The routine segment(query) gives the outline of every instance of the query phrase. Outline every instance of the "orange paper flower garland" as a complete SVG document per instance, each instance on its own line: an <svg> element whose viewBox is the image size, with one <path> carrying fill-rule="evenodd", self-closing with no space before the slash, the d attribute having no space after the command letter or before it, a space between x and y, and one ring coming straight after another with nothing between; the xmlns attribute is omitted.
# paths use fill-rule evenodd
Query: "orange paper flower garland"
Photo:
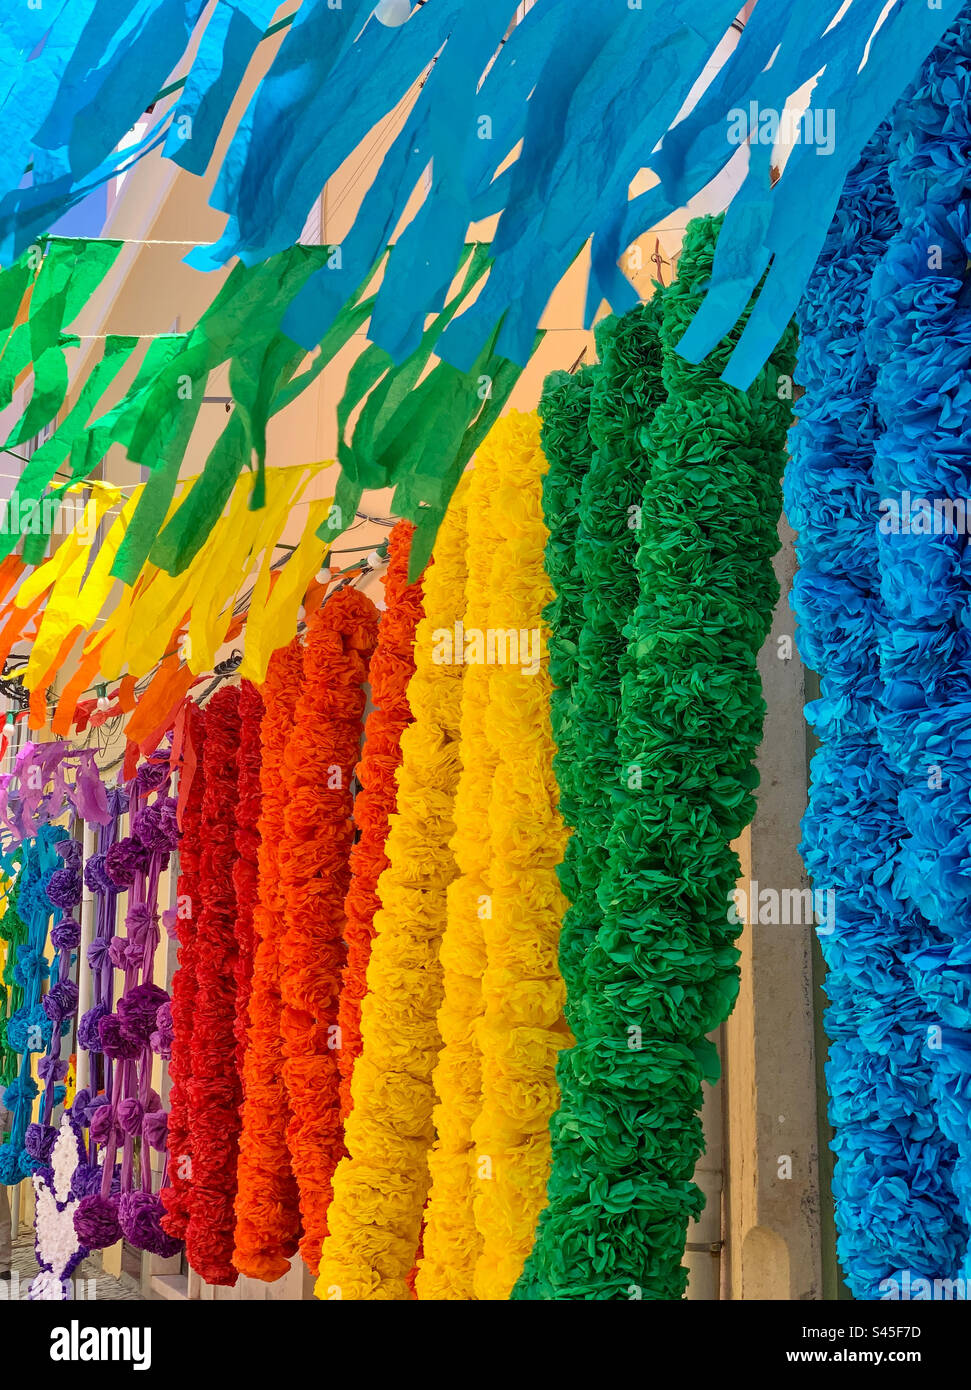
<svg viewBox="0 0 971 1390"><path fill-rule="evenodd" d="M281 1032L280 947L285 926L278 856L285 832L284 822L287 793L283 772L285 751L302 682L303 652L297 638L287 647L277 651L271 659L262 691L265 709L261 725L261 806L259 822L259 885L253 920L256 947L249 1005L249 1033L243 1068L244 1098L239 1152L234 1263L242 1273L271 1283L286 1273L301 1234L298 1194L287 1142L289 1102L284 1081Z"/></svg>
<svg viewBox="0 0 971 1390"><path fill-rule="evenodd" d="M280 950L284 1071L291 1114L287 1137L299 1190L303 1232L299 1250L309 1267L316 1271L324 1238L334 1170L344 1150L340 1116L338 1003L344 961L344 901L350 881L349 855L354 836L351 783L360 748L368 664L377 640L378 611L368 597L350 588L336 592L309 622L304 652L304 682L285 756L286 809L279 863L286 927Z"/></svg>
<svg viewBox="0 0 971 1390"><path fill-rule="evenodd" d="M356 775L361 786L354 801L354 820L361 835L350 853L351 881L345 902L345 939L347 951L338 1016L341 1046L339 1053L341 1113L344 1118L351 1109L351 1079L355 1060L361 1051L361 1003L366 990L366 974L374 932L373 917L380 904L376 884L388 861L385 850L390 818L398 808L396 774L401 761L401 733L413 721L406 691L415 669L414 654L415 631L422 614L422 581L406 582L413 525L402 520L391 531L388 567L384 578L386 606L380 621L377 646L369 670L373 710L366 721L365 744Z"/></svg>

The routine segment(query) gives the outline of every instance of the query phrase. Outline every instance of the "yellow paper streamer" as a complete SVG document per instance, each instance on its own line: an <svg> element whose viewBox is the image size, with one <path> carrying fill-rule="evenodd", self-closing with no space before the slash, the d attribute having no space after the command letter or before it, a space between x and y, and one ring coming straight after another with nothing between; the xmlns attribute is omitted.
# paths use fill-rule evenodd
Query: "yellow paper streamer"
<svg viewBox="0 0 971 1390"><path fill-rule="evenodd" d="M22 609L50 588L24 679L29 690L44 676L68 632L77 625L91 632L108 602L114 603L98 633L102 646L100 675L111 681L126 671L143 677L167 654L175 626L188 615L190 625L179 652L194 675L210 670L228 633L238 598L259 566L247 634L244 675L262 683L271 652L294 635L299 605L327 547L315 534L331 509L332 498L311 502L303 537L271 592L270 583L275 548L290 513L315 477L332 466L330 462L266 469L266 505L254 511L248 507L256 475L247 472L237 480L226 509L192 563L176 577L147 562L133 585L119 585L110 571L142 493L143 484L126 496L119 488L95 481L73 486L68 492L91 491L85 520L66 536L52 556L23 579L14 602ZM93 530L110 509L125 500L92 562ZM167 514L171 516L197 481L194 477L180 481Z"/></svg>

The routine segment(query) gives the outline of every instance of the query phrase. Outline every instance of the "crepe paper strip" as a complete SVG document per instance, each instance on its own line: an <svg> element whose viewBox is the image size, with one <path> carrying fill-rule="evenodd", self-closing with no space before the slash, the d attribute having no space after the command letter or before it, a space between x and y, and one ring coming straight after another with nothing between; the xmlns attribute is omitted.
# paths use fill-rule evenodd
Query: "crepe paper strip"
<svg viewBox="0 0 971 1390"><path fill-rule="evenodd" d="M308 622L303 658L303 683L283 764L287 798L284 816L285 835L278 858L286 928L280 945L283 1065L290 1110L287 1138L298 1186L303 1232L299 1250L308 1267L316 1272L327 1227L333 1173L344 1150L340 1112L338 1054L342 1041L338 1028L339 983L346 957L344 903L350 881L349 855L354 839L352 777L360 751L368 665L377 640L378 614L370 598L349 587L334 594Z"/></svg>
<svg viewBox="0 0 971 1390"><path fill-rule="evenodd" d="M821 744L811 763L811 782L800 850L817 892L833 894L839 909L819 939L827 962L825 1026L830 1043L826 1074L835 1161L833 1182L840 1265L855 1298L880 1298L903 1267L916 1278L955 1274L964 1248L954 1210L955 1151L934 1116L934 1085L941 1066L922 1052L927 1023L934 1015L921 998L921 944L930 960L939 937L904 891L907 833L901 814L908 782L881 745L879 727L889 716L880 675L880 638L890 619L881 591L878 537L881 495L874 467L885 427L875 396L881 344L869 351L862 325L877 269L899 227L889 176L896 133L890 127L879 131L849 180L797 317L801 339L795 377L804 389L797 403L785 484L786 513L797 532L798 569L791 599L801 656L821 677L822 697L805 708ZM885 1017L888 994L895 1000L892 1018Z"/></svg>
<svg viewBox="0 0 971 1390"><path fill-rule="evenodd" d="M137 747L142 758L147 757L156 751L164 738L170 733L177 711L188 694L199 682L199 678L186 678L183 672L183 680L177 683L174 702L150 734L142 738Z"/></svg>
<svg viewBox="0 0 971 1390"><path fill-rule="evenodd" d="M198 568L202 582L192 599L188 628L187 662L196 673L210 668L232 622L234 601L249 576L253 555L272 551L276 541L285 530L290 507L299 499L308 480L307 474L274 474L271 503L258 512L242 513L242 507L250 503L257 481L251 475L237 491L229 517L239 524L224 527L218 552L207 551L207 566Z"/></svg>
<svg viewBox="0 0 971 1390"><path fill-rule="evenodd" d="M153 691L153 710L165 712L160 715L154 712L155 725L146 733L141 732L150 717L147 708L142 714L143 725L135 730L138 737L137 747L143 757L149 756L159 745L164 737L171 729L178 710L188 694L199 681L183 667L156 695ZM126 731L126 737L132 737L129 733L133 720Z"/></svg>
<svg viewBox="0 0 971 1390"><path fill-rule="evenodd" d="M28 292L35 280L42 262L36 258L23 256L0 271L0 362L1 364L14 329L26 321L29 304Z"/></svg>
<svg viewBox="0 0 971 1390"><path fill-rule="evenodd" d="M91 648L83 653L72 675L67 682L59 698L51 723L51 732L57 737L68 737L74 723L80 698L97 674L100 657L100 647L104 642L96 642Z"/></svg>
<svg viewBox="0 0 971 1390"><path fill-rule="evenodd" d="M482 979L486 966L484 916L491 908L490 885L491 842L487 814L498 755L486 733L490 671L484 663L468 665L463 676L460 724L461 766L454 801L455 832L451 841L457 872L446 893L446 919L440 954L443 977L443 1001L437 1017L442 1043L433 1077L437 1102L434 1112L435 1140L428 1156L430 1185L415 1289L419 1300L472 1299L475 1266L483 1245L472 1206L481 1181L474 1164L472 1127L481 1110L481 1050L474 1028L483 1010ZM496 501L503 455L491 439L478 451L468 482L467 575L463 613L464 632L486 631L490 624L490 596L496 553L505 531Z"/></svg>
<svg viewBox="0 0 971 1390"><path fill-rule="evenodd" d="M166 1212L161 1227L174 1238L184 1239L191 1214L193 1168L190 1111L193 1055L191 1041L197 988L196 957L198 942L198 921L202 908L201 858L203 846L203 779L195 776L182 806L176 927L179 942L178 967L172 979L171 1000L173 1039L169 1071L170 1083L166 1178L160 1194ZM187 713L187 745L192 747L196 760L204 757L207 716L194 704Z"/></svg>
<svg viewBox="0 0 971 1390"><path fill-rule="evenodd" d="M15 643L19 640L28 622L34 618L44 603L45 595L41 592L25 609L11 603L9 615L0 633L0 662L5 663L9 656Z"/></svg>
<svg viewBox="0 0 971 1390"><path fill-rule="evenodd" d="M362 1011L362 1051L355 1064L352 1082L352 1107L345 1124L346 1155L337 1166L316 1292L320 1299L408 1300L429 1179L426 1154L434 1138L432 1077L441 1041L435 1018L443 996L439 949L446 918L446 891L457 870L449 843L454 832L453 807L459 771L462 666L440 664L433 658L435 632L444 629L452 632L465 611L467 490L461 485L439 536L435 560L424 579L425 615L418 626L415 645L416 672L407 689L414 722L402 732L397 814L391 820L386 851L389 863L376 888L382 905L374 919L375 932Z"/></svg>
<svg viewBox="0 0 971 1390"><path fill-rule="evenodd" d="M222 687L206 706L198 877L199 907L192 951L195 989L191 1014L190 1063L191 1073L187 1089L190 1151L192 1164L188 1222L185 1229L186 1253L190 1266L210 1284L233 1286L239 1276L231 1261L233 1231L241 1083L236 1064L236 974L237 947L234 929L237 907L233 878L237 800L237 759L240 735L237 687Z"/></svg>
<svg viewBox="0 0 971 1390"><path fill-rule="evenodd" d="M115 260L122 245L121 241L55 237L46 239L44 247L33 247L22 259L28 269L29 315L20 321L21 302L11 294L6 306L17 314L12 327L0 322L0 332L7 332L0 361L0 403L8 407L18 375L32 362L37 363L57 350L65 328L72 323ZM8 446L31 436L16 430L6 441Z"/></svg>
<svg viewBox="0 0 971 1390"><path fill-rule="evenodd" d="M690 1179L701 1148L702 1081L718 1078L718 1055L706 1036L728 1015L737 991L737 924L729 913L739 862L730 846L754 811L752 761L761 736L762 708L756 662L779 591L769 562L778 544L779 486L789 413L784 383L791 383L792 333L745 397L718 379L734 343L729 338L701 369L687 365L674 348L710 274L717 229L711 219L697 219L688 228L675 281L660 302L661 374L667 397L657 405L653 391L631 418L621 389L613 396L607 378L601 410L614 403L617 430L602 422L599 449L619 471L625 449L647 455L637 562L640 596L627 624L628 647L622 663L613 816L598 899L602 917L588 943L567 1010L577 1044L562 1055L558 1071L562 1100L552 1124L553 1168L535 1245L513 1296L518 1299L675 1299L683 1296L685 1273L681 1266L688 1221L704 1199ZM645 313L642 330L650 338L659 328Z"/></svg>
<svg viewBox="0 0 971 1390"><path fill-rule="evenodd" d="M540 503L545 468L537 416L513 412L498 424L481 450L498 453L498 483L493 502L502 538L494 553L489 595L488 632L519 632L519 664L498 664L488 670L489 692L484 724L495 762L488 813L491 848L488 884L489 910L482 915L485 967L481 982L482 1011L474 1026L481 1057L482 1107L472 1126L475 1221L482 1241L474 1273L474 1295L481 1300L507 1300L531 1249L538 1216L545 1203L550 1161L549 1122L559 1100L554 1070L558 1052L572 1041L563 1016L565 989L557 964L557 944L565 903L555 875L567 839L558 811L549 712L550 682L546 659L543 611L553 594L542 563L546 532ZM521 647L528 633L529 654Z"/></svg>
<svg viewBox="0 0 971 1390"><path fill-rule="evenodd" d="M386 848L390 818L397 810L396 772L401 762L401 735L413 720L406 690L415 670L415 633L423 611L422 581L410 585L407 580L408 556L413 526L399 521L390 533L388 566L383 576L384 599L375 651L370 661L368 675L372 708L366 720L364 747L355 774L359 788L354 800L353 817L358 837L349 856L351 877L344 905L346 958L343 970L338 1012L341 1119L345 1119L352 1107L351 1082L354 1065L361 1050L361 1003L367 989L366 976L374 932L374 916L381 904L376 887L388 863Z"/></svg>
<svg viewBox="0 0 971 1390"><path fill-rule="evenodd" d="M747 387L794 308L819 253L845 179L874 130L887 115L945 29L964 8L958 0L930 13L923 7L894 7L871 44L869 34L872 22L883 18L875 1L869 12L870 24L860 24L853 5L841 21L841 49L831 57L813 92L813 106L823 112L847 101L840 118L840 134L831 147L836 160L809 158L810 142L797 143L785 172L791 176L794 198L762 199L769 216L726 218L727 244L735 248L728 266L726 254L716 259L710 295L679 347L692 361L731 323L732 314L724 311L724 285L734 288L745 274L753 290L770 256L774 260L723 379ZM818 53L827 40L825 34L801 54L806 77L819 72ZM869 46L869 59L857 70Z"/></svg>
<svg viewBox="0 0 971 1390"><path fill-rule="evenodd" d="M123 397L105 413L93 419L71 448L71 482L89 479L113 443L121 444L127 452L142 409L146 403L151 385L167 363L184 350L188 335L162 335L150 340L132 383ZM184 380L181 384L184 391L188 383Z"/></svg>
<svg viewBox="0 0 971 1390"><path fill-rule="evenodd" d="M24 566L22 561L17 556L7 556L0 563L0 600L6 600L11 590L23 574Z"/></svg>
<svg viewBox="0 0 971 1390"><path fill-rule="evenodd" d="M685 0L647 23L643 12L608 6L594 20L581 0L535 5L502 41L504 21L450 0L419 8L400 29L370 21L370 0L332 8L327 0L306 0L240 123L215 186L213 204L230 214L226 233L214 247L200 248L192 262L206 270L238 256L252 265L294 243L318 191L381 120L423 83L346 239L346 273L327 291L315 284L313 304L285 331L313 347L377 249L387 243L424 168L433 168L432 194L400 238L406 253L381 293L381 345L401 359L425 312L434 312L468 223L500 210L495 276L483 303L452 329L447 359L467 369L493 325L508 312L500 354L523 364L541 311L579 246L593 238L596 254L588 298L591 313L605 297L617 310L632 307L633 291L616 266L633 237L702 190L738 150L726 134L731 110L781 109L779 72L794 75L785 95L820 73L810 110L832 111L842 135L826 160L809 143L798 145L770 202L763 161L755 158L741 189L748 215L731 225L703 328L712 345L742 312L770 254L776 261L746 347L746 371L776 341L817 254L841 184L860 149L961 6L949 0L937 11L899 5L885 18L876 0L855 4L827 29L808 0L779 13L754 14L689 131L671 136L672 124L734 18L728 3L704 10ZM19 150L34 142L35 187L12 192L0 203L8 243L55 219L87 189L168 138L168 152L192 158L170 132L171 114L131 152L114 152L124 134L158 94L149 84L167 61L173 69L200 7L196 0L146 0L120 42L109 40L100 3L82 30L70 6L57 13L47 44L29 65L45 98L37 110L29 102L10 145ZM207 151L265 8L212 14L184 86L190 112L210 98L200 149ZM660 190L629 203L628 188L650 149ZM805 246L783 239L802 218L809 230ZM591 181L587 152L597 142L606 153ZM11 165L5 183L13 191L23 166ZM522 140L518 157L501 175L495 172ZM783 313L785 266L789 266L790 303ZM643 99L645 71L652 73L651 99ZM322 127L331 133L324 146L315 137Z"/></svg>
<svg viewBox="0 0 971 1390"><path fill-rule="evenodd" d="M302 683L303 657L298 639L272 654L263 688L264 714L261 726L261 790L258 898L252 915L256 944L249 1008L249 1032L242 1073L243 1087L233 1263L245 1275L272 1283L288 1271L301 1234L298 1191L287 1140L289 1102L283 1075L281 973L280 951L285 925L279 857L285 834L286 782L281 773Z"/></svg>
<svg viewBox="0 0 971 1390"><path fill-rule="evenodd" d="M67 1075L68 1061L60 1059L63 1023L68 1023L67 1033L73 1031L76 1024L78 997L77 984L71 979L72 965L78 963L73 948L80 940L80 924L73 914L80 904L83 889L82 870L82 847L78 839L69 839L61 845L61 865L52 876L47 886L48 898L60 915L51 933L50 944L54 951L44 1008L53 1025L47 1048L38 1067L38 1074L44 1081L37 1112L38 1128L28 1135L28 1144L37 1158L52 1137L52 1120L55 1103L64 1099L65 1091L59 1084Z"/></svg>
<svg viewBox="0 0 971 1390"><path fill-rule="evenodd" d="M264 679L270 656L286 635L296 628L298 611L303 598L306 612L315 611L324 595L322 588L315 603L307 588L319 570L324 547L317 534L332 511L333 497L309 503L307 518L301 538L282 572L272 572L273 553L269 545L265 550L261 569L250 600L243 660L240 667L241 676L258 681Z"/></svg>
<svg viewBox="0 0 971 1390"><path fill-rule="evenodd" d="M71 630L82 631L81 625L76 625L78 595L90 562L90 544L85 544L81 530L76 529L63 538L50 562L24 579L16 598L18 606L29 606L33 597L53 578L53 585L45 606L43 619L31 651L24 679L29 688L34 689L51 674L51 662L63 657L65 636ZM100 520L122 495L118 489L102 488L95 492L86 504L88 513L84 533L90 537Z"/></svg>
<svg viewBox="0 0 971 1390"><path fill-rule="evenodd" d="M190 644L182 648L189 668L197 674L212 668L215 655L228 630L236 594L248 575L243 559L274 545L282 529L288 507L294 504L311 478L327 464L271 470L267 482L272 506L254 514L248 506L254 482L253 475L244 476L236 484L229 509L206 540L189 569L174 577L148 566L138 584L110 616L105 626L113 629L113 638L105 654L104 674L112 680L125 665L138 676L150 670L166 651L170 629L166 620L172 612L191 613ZM192 479L180 486L191 490Z"/></svg>
<svg viewBox="0 0 971 1390"><path fill-rule="evenodd" d="M197 176L204 173L214 150L223 123L236 96L247 67L278 7L276 0L226 0L213 10L197 49L193 63L174 111L162 155Z"/></svg>
<svg viewBox="0 0 971 1390"><path fill-rule="evenodd" d="M41 678L36 680L30 694L30 701L28 727L34 731L43 728L48 721L48 709L47 692L50 688L49 680L66 662L82 631L79 627L74 627L65 634L57 651L53 656L51 665ZM36 642L31 650L36 650Z"/></svg>
<svg viewBox="0 0 971 1390"><path fill-rule="evenodd" d="M176 574L189 563L221 511L242 468L251 464L254 449L260 468L265 452L265 428L277 394L305 357L298 346L278 332L284 310L300 286L318 265L327 264L329 247L294 246L262 265L251 268L238 264L187 339L181 352L162 368L150 386L129 446L129 456L139 462L159 428L159 422L180 414L179 384L187 375L193 382L193 391L203 391L210 371L229 360L235 408L228 424L211 452L204 470L176 517L169 521L152 550L152 562ZM158 531L164 519L164 507L156 505L145 525Z"/></svg>
<svg viewBox="0 0 971 1390"><path fill-rule="evenodd" d="M164 79L177 67L204 5L204 0L138 0L120 32L109 0L79 0L79 4L56 9L44 45L29 64L41 100L29 103L14 127L19 149L32 152L32 184L17 190L23 170L23 153L10 191L0 204L5 215L3 261L8 260L11 243L18 252L36 231L51 223L94 188L122 170L142 151L139 146L118 148L123 137L149 108ZM161 133L152 132L139 145L152 147L164 137L164 119Z"/></svg>
<svg viewBox="0 0 971 1390"><path fill-rule="evenodd" d="M151 687L144 692L126 728L126 734L130 741L137 743L151 731L163 709L171 706L177 691L187 674L175 653L165 658Z"/></svg>

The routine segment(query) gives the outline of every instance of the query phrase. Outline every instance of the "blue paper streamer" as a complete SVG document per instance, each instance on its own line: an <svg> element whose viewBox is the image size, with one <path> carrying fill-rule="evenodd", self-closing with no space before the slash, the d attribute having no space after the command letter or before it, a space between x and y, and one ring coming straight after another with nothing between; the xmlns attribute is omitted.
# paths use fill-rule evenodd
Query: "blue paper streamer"
<svg viewBox="0 0 971 1390"><path fill-rule="evenodd" d="M723 377L742 388L752 380L784 329L820 249L844 179L871 134L959 10L960 0L899 0L874 35L883 0L854 0L837 22L813 0L760 0L737 46L693 112L676 126L671 124L734 19L734 0L588 4L588 0L540 0L496 49L514 10L436 0L393 29L373 18L373 0L305 0L226 151L212 203L228 214L224 236L189 259L198 269L219 267L236 255L250 265L292 245L323 185L401 102L414 102L342 247L342 263L315 277L292 307L284 329L308 349L315 346L392 234L423 171L432 165L432 191L391 266L375 307L374 340L400 362L413 350L425 314L438 310L467 235L468 219L499 212L492 272L483 294L450 325L441 345L445 360L466 371L499 324L498 354L524 365L550 293L583 246L594 239L585 318L589 324L604 299L623 312L637 297L616 263L635 237L698 194L737 152L728 137L729 112L750 105L781 111L792 91L821 72L811 106L833 113L837 141L829 157L797 144L779 184L770 191L768 147L752 146L748 174L726 220L708 296L680 346L695 361L732 327L763 275L758 301ZM94 187L164 140L166 154L188 169L202 171L272 6L263 0L225 0L209 16L179 103L134 155L118 155L117 144L179 62L204 0L135 0L120 25L115 0L85 0L44 10L53 17L43 46L28 62L25 47L43 26L15 0L0 9L19 101L0 105L10 135L3 148L33 155L34 186L21 191L15 153L0 163L0 256L7 260ZM631 202L629 185L645 164L661 178L656 188ZM496 172L521 138L520 156L501 176ZM492 140L481 138L482 117L491 121Z"/></svg>

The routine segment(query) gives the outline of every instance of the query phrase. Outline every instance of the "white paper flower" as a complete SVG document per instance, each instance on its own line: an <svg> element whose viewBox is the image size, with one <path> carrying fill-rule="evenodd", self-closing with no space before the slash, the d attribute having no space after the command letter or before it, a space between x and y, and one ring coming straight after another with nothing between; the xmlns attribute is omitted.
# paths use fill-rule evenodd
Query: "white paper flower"
<svg viewBox="0 0 971 1390"><path fill-rule="evenodd" d="M40 1172L33 1175L35 1198L35 1245L38 1262L44 1267L31 1283L29 1295L32 1300L62 1300L66 1297L65 1286L72 1263L81 1248L74 1227L74 1214L79 1200L71 1195L73 1177L84 1156L67 1114L62 1117L60 1130L51 1157L53 1180L51 1185Z"/></svg>

